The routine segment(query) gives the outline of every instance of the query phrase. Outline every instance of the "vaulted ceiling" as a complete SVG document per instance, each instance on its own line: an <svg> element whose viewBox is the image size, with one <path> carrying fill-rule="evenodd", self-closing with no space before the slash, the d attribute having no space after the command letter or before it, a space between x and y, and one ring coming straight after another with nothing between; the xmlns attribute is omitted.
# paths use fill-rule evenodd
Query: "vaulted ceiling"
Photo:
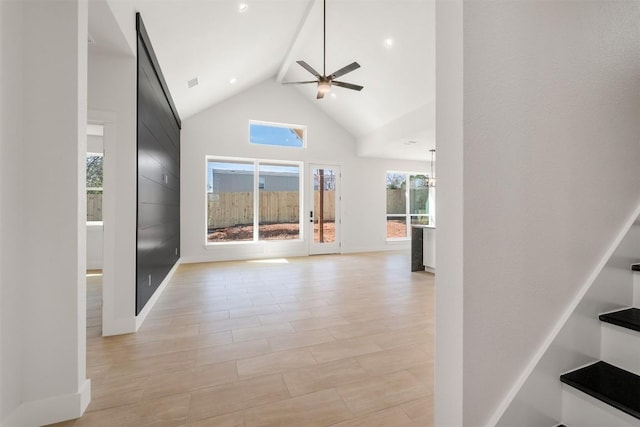
<svg viewBox="0 0 640 427"><path fill-rule="evenodd" d="M435 148L434 129L435 73L434 0L326 0L326 70L328 74L354 61L360 64L361 68L343 76L339 80L364 85L362 92L333 87L332 94L321 100L315 100L316 84L296 86L302 95L349 131L357 140L359 154L369 156L428 160L430 148ZM136 10L141 12L159 62L181 118L185 119L266 79L275 79L282 82L315 79L297 64L295 60L303 60L322 73L323 69L323 0L117 0L131 2ZM94 16L89 33L98 32L96 21ZM187 81L198 78L198 84L190 89Z"/></svg>

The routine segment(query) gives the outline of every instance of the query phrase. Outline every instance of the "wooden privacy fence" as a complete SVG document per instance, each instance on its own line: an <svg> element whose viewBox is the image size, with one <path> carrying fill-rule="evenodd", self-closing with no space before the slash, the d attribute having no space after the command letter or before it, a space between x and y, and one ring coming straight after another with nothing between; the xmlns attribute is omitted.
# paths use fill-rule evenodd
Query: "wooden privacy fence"
<svg viewBox="0 0 640 427"><path fill-rule="evenodd" d="M331 222L335 221L335 190L324 190L323 210L324 214L323 220L326 222ZM319 201L320 193L316 190L314 193L314 206L319 208Z"/></svg>
<svg viewBox="0 0 640 427"><path fill-rule="evenodd" d="M238 225L247 225L253 223L253 206L254 196L252 192L221 192L221 193L208 193L208 205L207 224L209 229L223 228ZM260 191L259 198L259 220L261 224L299 223L299 192L279 191ZM325 191L324 202L325 221L333 221L335 209L335 191ZM316 205L319 196L316 192Z"/></svg>
<svg viewBox="0 0 640 427"><path fill-rule="evenodd" d="M386 189L387 213L390 214L404 214L406 211L406 191L403 189Z"/></svg>
<svg viewBox="0 0 640 427"><path fill-rule="evenodd" d="M97 194L93 194L89 193L87 196L87 221L102 221L102 193Z"/></svg>

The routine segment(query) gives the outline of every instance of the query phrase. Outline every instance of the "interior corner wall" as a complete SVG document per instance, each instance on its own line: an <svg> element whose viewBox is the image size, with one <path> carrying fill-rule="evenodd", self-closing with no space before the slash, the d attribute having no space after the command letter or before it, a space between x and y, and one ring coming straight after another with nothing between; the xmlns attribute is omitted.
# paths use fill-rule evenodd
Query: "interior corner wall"
<svg viewBox="0 0 640 427"><path fill-rule="evenodd" d="M464 119L463 294L463 414L465 426L486 425L541 346L639 204L640 160L640 97L639 4L635 1L599 2L465 1L463 7Z"/></svg>
<svg viewBox="0 0 640 427"><path fill-rule="evenodd" d="M88 100L89 110L101 112L109 123L105 127L105 172L103 211L104 228L103 279L103 335L113 335L134 332L136 328L135 314L136 240L136 106L136 57L90 51L89 55L88 90ZM131 30L135 33L135 27Z"/></svg>
<svg viewBox="0 0 640 427"><path fill-rule="evenodd" d="M262 258L273 256L300 256L308 254L305 242L267 242L245 245L206 247L206 155L299 161L341 166L342 178L342 252L362 252L409 248L408 241L398 245L386 243L386 172L390 170L418 172L427 170L428 162L365 158L356 156L356 139L314 105L317 99L307 99L293 87L281 85L270 79L216 105L184 120L181 137L182 142L181 163L181 196L182 262L201 262L234 259ZM252 145L248 140L249 119L303 125L308 127L308 147L304 149Z"/></svg>

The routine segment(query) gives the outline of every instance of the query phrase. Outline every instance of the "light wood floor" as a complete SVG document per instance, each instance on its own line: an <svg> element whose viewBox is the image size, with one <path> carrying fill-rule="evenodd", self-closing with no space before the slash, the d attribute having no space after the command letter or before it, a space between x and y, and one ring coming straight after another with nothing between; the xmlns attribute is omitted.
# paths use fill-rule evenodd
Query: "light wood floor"
<svg viewBox="0 0 640 427"><path fill-rule="evenodd" d="M56 426L215 426L360 427L433 426L433 372L434 293L433 276L427 273L410 273L409 254L405 252L293 258L284 263L236 262L182 265L137 334L100 338L100 278L88 277L88 313L87 376L92 379L92 401L83 418Z"/></svg>

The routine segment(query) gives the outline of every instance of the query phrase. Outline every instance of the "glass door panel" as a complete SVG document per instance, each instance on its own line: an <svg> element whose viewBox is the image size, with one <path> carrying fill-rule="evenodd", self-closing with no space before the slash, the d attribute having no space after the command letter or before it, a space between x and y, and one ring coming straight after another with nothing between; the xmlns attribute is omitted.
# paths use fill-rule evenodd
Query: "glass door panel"
<svg viewBox="0 0 640 427"><path fill-rule="evenodd" d="M309 181L312 188L312 201L309 222L312 227L312 237L310 247L310 254L340 253L340 242L339 238L340 232L339 204L340 200L339 187L340 171L338 166L316 165L310 165L310 172L311 176Z"/></svg>

